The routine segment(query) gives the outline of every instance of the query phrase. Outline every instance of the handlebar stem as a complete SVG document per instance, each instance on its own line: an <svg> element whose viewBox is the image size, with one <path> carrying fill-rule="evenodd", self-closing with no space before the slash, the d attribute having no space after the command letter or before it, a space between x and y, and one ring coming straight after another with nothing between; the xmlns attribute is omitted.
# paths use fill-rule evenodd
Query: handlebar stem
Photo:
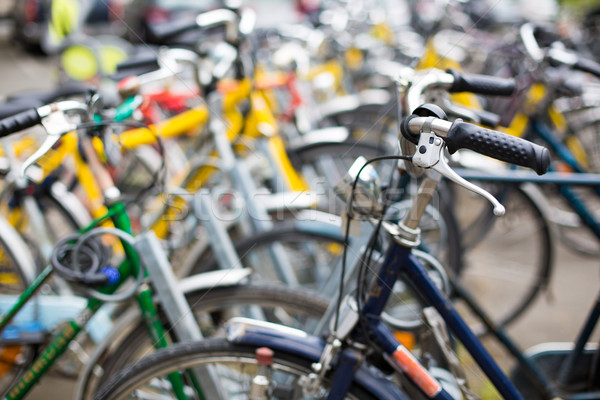
<svg viewBox="0 0 600 400"><path fill-rule="evenodd" d="M404 218L400 226L408 228L408 232L414 232L418 227L421 219L425 212L427 206L432 199L438 184L442 175L436 172L431 172L422 182L419 187L415 199L413 200L411 208Z"/></svg>
<svg viewBox="0 0 600 400"><path fill-rule="evenodd" d="M529 56L537 63L543 62L544 58L544 51L540 47L535 37L535 26L531 23L526 23L521 26L519 31L521 39Z"/></svg>
<svg viewBox="0 0 600 400"><path fill-rule="evenodd" d="M426 90L437 87L448 88L454 83L454 77L450 74L438 69L427 69L416 73L413 78L407 93L407 99L408 113L412 113L416 108L422 105L425 101L423 96Z"/></svg>
<svg viewBox="0 0 600 400"><path fill-rule="evenodd" d="M434 132L437 136L445 137L452 126L452 122L432 117L416 117L410 119L408 125L409 130L411 134L418 135L424 128L428 131Z"/></svg>
<svg viewBox="0 0 600 400"><path fill-rule="evenodd" d="M239 37L238 26L238 16L234 11L227 9L216 9L198 15L196 19L196 24L201 28L210 28L222 25L225 25L227 42L236 43Z"/></svg>

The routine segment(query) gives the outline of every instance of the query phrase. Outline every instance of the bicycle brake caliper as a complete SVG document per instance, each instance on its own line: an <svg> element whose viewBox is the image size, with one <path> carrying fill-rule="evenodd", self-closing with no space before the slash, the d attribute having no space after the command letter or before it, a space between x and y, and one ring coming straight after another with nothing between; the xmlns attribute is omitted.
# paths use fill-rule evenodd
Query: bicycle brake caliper
<svg viewBox="0 0 600 400"><path fill-rule="evenodd" d="M300 378L299 383L303 390L303 393L308 396L316 396L320 394L323 388L322 383L325 375L330 368L332 360L339 350L341 348L342 342L333 336L330 336L318 363L312 364L313 372Z"/></svg>

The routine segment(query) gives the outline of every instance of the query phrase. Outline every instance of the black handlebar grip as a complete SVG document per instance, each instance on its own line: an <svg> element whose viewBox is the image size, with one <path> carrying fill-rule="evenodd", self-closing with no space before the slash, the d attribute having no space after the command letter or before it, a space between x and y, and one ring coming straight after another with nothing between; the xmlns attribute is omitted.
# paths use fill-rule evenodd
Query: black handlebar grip
<svg viewBox="0 0 600 400"><path fill-rule="evenodd" d="M27 128L32 127L40 123L41 119L36 109L33 108L28 110L0 120L0 137L8 136L13 133L21 131Z"/></svg>
<svg viewBox="0 0 600 400"><path fill-rule="evenodd" d="M590 73L596 76L596 77L600 77L600 64L592 60L579 57L573 67L573 68L582 71Z"/></svg>
<svg viewBox="0 0 600 400"><path fill-rule="evenodd" d="M510 78L500 78L487 75L469 74L464 74L455 69L448 69L446 72L450 74L454 77L454 84L449 88L448 92L470 92L483 95L509 96L514 93L516 86L515 80Z"/></svg>
<svg viewBox="0 0 600 400"><path fill-rule="evenodd" d="M460 149L469 149L481 154L503 161L521 166L528 167L534 170L538 175L542 175L548 170L550 163L550 157L547 149L523 139L499 132L483 128L457 120L451 126L445 139L448 149L451 154Z"/></svg>
<svg viewBox="0 0 600 400"><path fill-rule="evenodd" d="M155 69L159 69L158 58L157 53L147 53L149 54L137 55L132 57L122 62L117 65L116 70L119 72L135 69L143 68L148 67L152 67Z"/></svg>
<svg viewBox="0 0 600 400"><path fill-rule="evenodd" d="M149 28L151 35L160 40L167 39L198 27L195 19L184 18L180 18L170 22L153 25L152 24Z"/></svg>
<svg viewBox="0 0 600 400"><path fill-rule="evenodd" d="M501 119L499 115L485 110L475 110L471 109L477 116L479 119L479 123L486 126L491 127L495 127L499 125Z"/></svg>

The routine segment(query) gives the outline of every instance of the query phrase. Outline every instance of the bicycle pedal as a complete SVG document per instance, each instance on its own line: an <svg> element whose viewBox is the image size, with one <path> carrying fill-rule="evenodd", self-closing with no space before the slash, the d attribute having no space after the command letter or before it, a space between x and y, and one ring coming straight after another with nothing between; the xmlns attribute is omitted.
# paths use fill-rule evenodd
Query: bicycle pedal
<svg viewBox="0 0 600 400"><path fill-rule="evenodd" d="M29 345L36 344L41 344L45 342L47 333L39 322L29 322L17 325L9 325L5 328L0 337L0 346L25 344Z"/></svg>

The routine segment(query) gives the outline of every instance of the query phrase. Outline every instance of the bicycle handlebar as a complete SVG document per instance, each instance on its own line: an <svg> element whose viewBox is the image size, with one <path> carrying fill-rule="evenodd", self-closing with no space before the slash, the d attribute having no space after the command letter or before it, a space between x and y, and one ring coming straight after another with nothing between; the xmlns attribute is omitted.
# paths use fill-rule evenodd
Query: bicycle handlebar
<svg viewBox="0 0 600 400"><path fill-rule="evenodd" d="M220 26L225 26L226 32L226 38L228 42L232 43L236 42L238 38L239 22L239 17L234 11L227 9L215 9L198 15L194 20L180 19L158 25L152 27L152 34L159 39L166 39L194 29L208 29Z"/></svg>
<svg viewBox="0 0 600 400"><path fill-rule="evenodd" d="M528 54L533 60L539 63L545 59L554 65L558 64L568 66L576 70L590 73L600 78L600 64L592 60L582 57L572 50L565 49L561 42L558 42L560 36L544 31L541 27L536 27L531 23L525 23L520 30L521 39ZM546 36L549 47L547 50L541 48L535 33L541 33L541 36Z"/></svg>
<svg viewBox="0 0 600 400"><path fill-rule="evenodd" d="M542 175L548 170L550 163L550 158L548 150L543 147L523 139L505 133L483 128L457 120L452 125L445 140L448 150L452 153L461 148L472 150L484 155L503 161L533 169L538 175Z"/></svg>
<svg viewBox="0 0 600 400"><path fill-rule="evenodd" d="M573 66L573 68L581 71L590 73L600 78L600 64L592 60L583 58L581 57L577 57L577 60Z"/></svg>
<svg viewBox="0 0 600 400"><path fill-rule="evenodd" d="M196 19L183 19L179 18L172 21L154 25L150 28L152 35L161 40L165 40L198 27Z"/></svg>
<svg viewBox="0 0 600 400"><path fill-rule="evenodd" d="M421 117L413 115L404 120L401 126L402 134L412 141L419 135L422 129L427 128L442 138L451 154L460 149L469 149L481 154L503 161L532 169L540 176L548 170L550 163L550 158L548 149L523 139L500 132L484 128L458 120L451 122L431 117Z"/></svg>
<svg viewBox="0 0 600 400"><path fill-rule="evenodd" d="M479 123L486 126L491 127L497 127L500 123L501 117L497 114L481 109L482 110L474 109L469 110L474 113L479 119Z"/></svg>
<svg viewBox="0 0 600 400"><path fill-rule="evenodd" d="M453 69L446 71L433 68L416 72L410 79L410 86L406 96L410 113L425 102L424 93L429 89L438 88L442 88L451 92L467 91L478 94L489 95L510 95L514 92L516 85L514 79L472 74L465 74Z"/></svg>
<svg viewBox="0 0 600 400"><path fill-rule="evenodd" d="M155 69L159 69L159 62L157 53L149 53L151 54L136 55L132 57L127 59L116 66L116 71L121 72L131 70L135 70L141 68L153 67Z"/></svg>
<svg viewBox="0 0 600 400"><path fill-rule="evenodd" d="M22 173L24 174L26 169L38 160L51 149L56 142L65 134L75 129L77 125L67 120L65 114L66 111L73 111L86 116L90 113L86 104L78 101L67 100L60 102L54 103L37 108L32 108L9 117L0 120L0 137L4 137L23 130L27 128L42 124L46 130L47 136L45 140L42 144L22 165Z"/></svg>
<svg viewBox="0 0 600 400"><path fill-rule="evenodd" d="M41 117L39 114L37 109L33 108L27 110L0 120L0 137L4 137L9 135L23 130L37 125L41 122Z"/></svg>
<svg viewBox="0 0 600 400"><path fill-rule="evenodd" d="M512 95L516 88L516 84L514 79L501 78L487 75L471 74L465 74L455 69L448 69L446 72L450 74L455 79L448 89L449 92L471 92L477 94L488 95L507 96Z"/></svg>

